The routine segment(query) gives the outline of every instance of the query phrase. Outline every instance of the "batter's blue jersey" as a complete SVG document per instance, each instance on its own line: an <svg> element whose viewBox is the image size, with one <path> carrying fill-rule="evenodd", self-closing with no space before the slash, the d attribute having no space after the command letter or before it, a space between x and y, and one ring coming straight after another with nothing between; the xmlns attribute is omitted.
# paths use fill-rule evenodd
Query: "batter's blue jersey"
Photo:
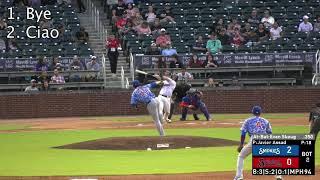
<svg viewBox="0 0 320 180"><path fill-rule="evenodd" d="M137 87L133 92L131 98L131 105L137 105L139 103L146 103L146 104L150 102L155 97L154 93L151 92L150 88L153 88L157 86L158 85L155 82L142 86Z"/></svg>
<svg viewBox="0 0 320 180"><path fill-rule="evenodd" d="M245 120L245 121L241 128L242 133L248 133L250 137L251 136L255 134L270 134L272 133L272 129L270 124L269 121L261 117L256 116Z"/></svg>

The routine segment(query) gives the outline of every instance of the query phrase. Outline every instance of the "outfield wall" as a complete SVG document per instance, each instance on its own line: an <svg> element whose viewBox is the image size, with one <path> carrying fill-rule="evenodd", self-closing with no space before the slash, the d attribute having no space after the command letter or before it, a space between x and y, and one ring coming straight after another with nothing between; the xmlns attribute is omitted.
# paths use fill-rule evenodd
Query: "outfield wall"
<svg viewBox="0 0 320 180"><path fill-rule="evenodd" d="M138 111L130 107L130 100L131 90L112 90L89 92L62 92L46 94L36 94L32 95L24 94L0 94L0 119L15 118L29 118L52 117L90 116L117 115L134 115L146 113L145 106L141 104ZM316 102L320 102L320 88L310 87L306 88L296 87L290 87L286 88L266 88L226 89L204 90L204 100L208 107L210 112L217 113L248 113L252 105L259 104L263 107L264 112L280 113L299 112L307 112Z"/></svg>

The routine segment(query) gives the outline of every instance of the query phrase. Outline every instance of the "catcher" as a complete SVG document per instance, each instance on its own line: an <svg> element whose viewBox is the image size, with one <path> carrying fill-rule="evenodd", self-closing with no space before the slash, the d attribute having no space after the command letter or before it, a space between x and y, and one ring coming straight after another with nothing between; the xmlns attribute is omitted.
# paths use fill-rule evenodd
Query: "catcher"
<svg viewBox="0 0 320 180"><path fill-rule="evenodd" d="M207 121L211 121L212 120L207 108L204 102L201 101L201 97L203 96L203 93L200 91L191 88L188 92L187 90L187 94L186 96L182 98L182 103L181 101L180 105L182 108L182 116L180 120L185 121L187 116L188 110L196 111L196 110L200 109L200 111L204 113L205 116Z"/></svg>

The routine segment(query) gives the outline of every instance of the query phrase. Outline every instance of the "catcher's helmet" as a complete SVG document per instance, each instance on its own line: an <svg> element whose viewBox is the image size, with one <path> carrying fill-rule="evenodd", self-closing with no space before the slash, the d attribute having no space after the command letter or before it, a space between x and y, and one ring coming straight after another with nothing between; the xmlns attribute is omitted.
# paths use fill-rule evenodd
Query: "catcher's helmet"
<svg viewBox="0 0 320 180"><path fill-rule="evenodd" d="M256 115L260 115L262 111L262 108L259 106L254 106L252 109L252 114Z"/></svg>

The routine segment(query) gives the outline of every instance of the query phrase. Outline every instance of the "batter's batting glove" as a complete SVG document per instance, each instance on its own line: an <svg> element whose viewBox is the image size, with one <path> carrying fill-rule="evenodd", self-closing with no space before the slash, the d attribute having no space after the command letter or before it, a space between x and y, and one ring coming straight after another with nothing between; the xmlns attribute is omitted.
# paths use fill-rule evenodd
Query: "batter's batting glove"
<svg viewBox="0 0 320 180"><path fill-rule="evenodd" d="M240 153L243 148L243 145L239 145L237 149L238 152Z"/></svg>

